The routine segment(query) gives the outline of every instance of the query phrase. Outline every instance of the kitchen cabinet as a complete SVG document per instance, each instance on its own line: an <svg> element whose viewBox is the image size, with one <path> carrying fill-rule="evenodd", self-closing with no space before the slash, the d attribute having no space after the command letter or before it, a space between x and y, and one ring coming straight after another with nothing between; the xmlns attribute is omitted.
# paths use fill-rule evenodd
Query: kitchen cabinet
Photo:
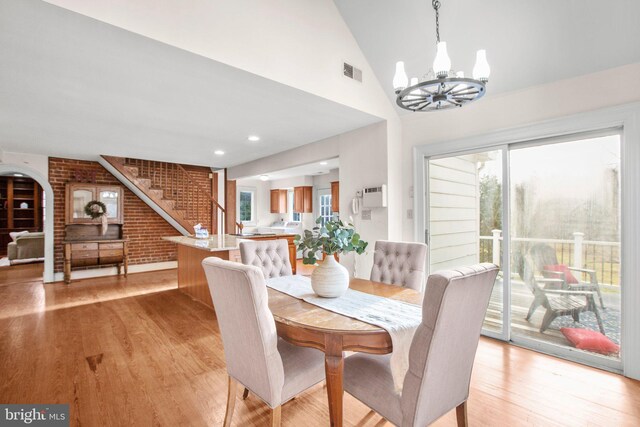
<svg viewBox="0 0 640 427"><path fill-rule="evenodd" d="M284 189L272 189L270 195L270 201L271 199L270 208L270 213L287 213L287 196L288 190Z"/></svg>
<svg viewBox="0 0 640 427"><path fill-rule="evenodd" d="M333 181L335 182L331 182L331 211L334 212L339 212L339 181Z"/></svg>
<svg viewBox="0 0 640 427"><path fill-rule="evenodd" d="M313 186L301 186L299 187L294 187L294 213L313 213Z"/></svg>

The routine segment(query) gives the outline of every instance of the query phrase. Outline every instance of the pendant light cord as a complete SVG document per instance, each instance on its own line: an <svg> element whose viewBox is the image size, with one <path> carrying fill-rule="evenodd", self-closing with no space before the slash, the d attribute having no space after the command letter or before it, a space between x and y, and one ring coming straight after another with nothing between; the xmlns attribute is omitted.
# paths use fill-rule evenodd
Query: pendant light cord
<svg viewBox="0 0 640 427"><path fill-rule="evenodd" d="M436 17L436 33L437 43L441 42L440 41L439 24L439 11L440 5L441 5L439 0L432 0L432 6L435 11Z"/></svg>

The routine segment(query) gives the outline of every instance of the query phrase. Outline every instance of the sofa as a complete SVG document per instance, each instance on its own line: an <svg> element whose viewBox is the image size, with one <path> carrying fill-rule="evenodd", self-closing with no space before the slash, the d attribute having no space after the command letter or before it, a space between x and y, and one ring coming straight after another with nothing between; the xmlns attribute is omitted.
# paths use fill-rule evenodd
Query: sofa
<svg viewBox="0 0 640 427"><path fill-rule="evenodd" d="M9 261L39 258L44 258L44 232L35 232L33 233L19 233L16 237L12 237L15 240L9 243L7 249L7 254Z"/></svg>

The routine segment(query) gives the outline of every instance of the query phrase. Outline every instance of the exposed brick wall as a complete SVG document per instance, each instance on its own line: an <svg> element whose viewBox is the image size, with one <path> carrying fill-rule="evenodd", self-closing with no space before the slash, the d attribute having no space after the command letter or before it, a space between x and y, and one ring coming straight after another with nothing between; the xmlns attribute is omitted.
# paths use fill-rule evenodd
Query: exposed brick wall
<svg viewBox="0 0 640 427"><path fill-rule="evenodd" d="M163 236L178 235L177 231L130 190L123 186L124 190L124 220L123 233L129 240L129 265L176 260L176 249L174 244L161 240ZM94 172L96 177L96 184L109 185L122 185L118 180L97 162L57 158L49 158L49 180L54 193L54 267L56 272L63 271L63 253L62 242L64 238L65 220L65 184L74 181L74 170L85 170ZM208 183L208 189L212 188L208 176L209 170L205 168L190 167L189 172L197 176L198 181L204 185Z"/></svg>

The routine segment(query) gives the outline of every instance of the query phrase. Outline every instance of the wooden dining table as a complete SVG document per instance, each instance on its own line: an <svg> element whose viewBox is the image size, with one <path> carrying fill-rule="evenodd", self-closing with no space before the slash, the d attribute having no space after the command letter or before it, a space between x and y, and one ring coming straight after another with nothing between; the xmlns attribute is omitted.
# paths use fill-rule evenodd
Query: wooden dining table
<svg viewBox="0 0 640 427"><path fill-rule="evenodd" d="M278 335L285 340L295 345L314 348L325 352L325 368L330 420L331 426L341 427L343 423L343 382L344 352L348 351L381 354L391 353L393 349L391 338L387 331L379 327L353 318L338 314L268 287L269 307L275 319ZM420 292L407 288L375 282L369 280L353 278L350 282L350 288L362 292L415 304L421 305L423 296Z"/></svg>

